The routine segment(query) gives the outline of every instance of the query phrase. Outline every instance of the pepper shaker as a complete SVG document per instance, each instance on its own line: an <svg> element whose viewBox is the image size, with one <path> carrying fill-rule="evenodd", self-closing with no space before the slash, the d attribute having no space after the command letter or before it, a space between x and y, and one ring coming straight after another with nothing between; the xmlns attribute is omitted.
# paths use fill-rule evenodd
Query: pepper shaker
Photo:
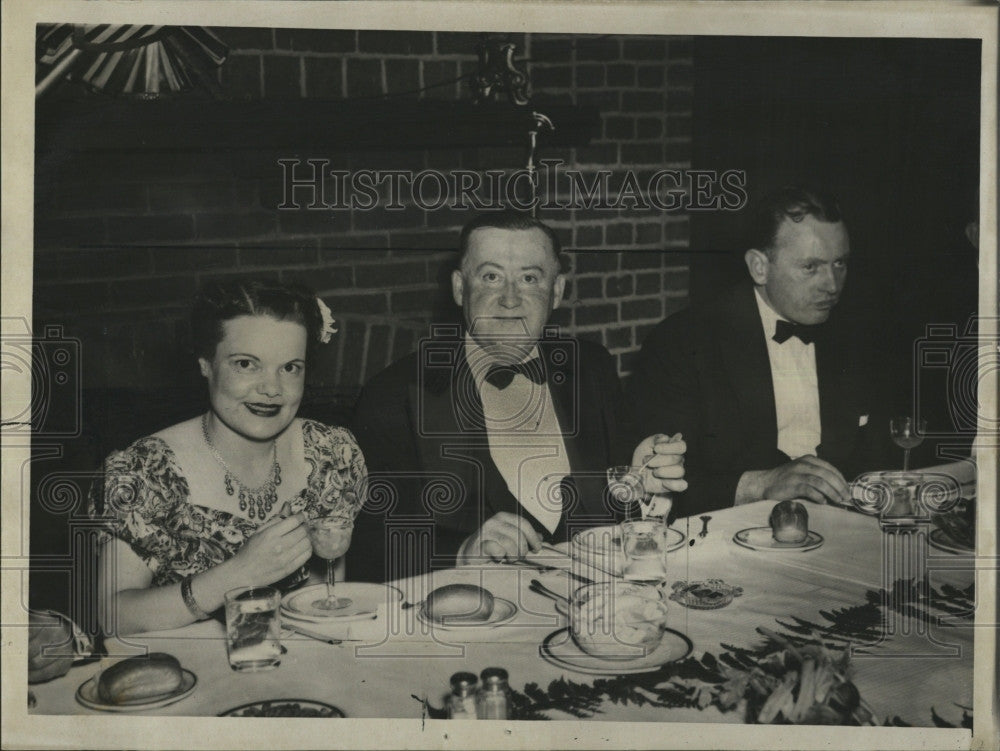
<svg viewBox="0 0 1000 751"><path fill-rule="evenodd" d="M478 719L505 720L509 718L510 696L507 671L501 668L491 667L483 670L480 677L482 682L477 695L476 708Z"/></svg>

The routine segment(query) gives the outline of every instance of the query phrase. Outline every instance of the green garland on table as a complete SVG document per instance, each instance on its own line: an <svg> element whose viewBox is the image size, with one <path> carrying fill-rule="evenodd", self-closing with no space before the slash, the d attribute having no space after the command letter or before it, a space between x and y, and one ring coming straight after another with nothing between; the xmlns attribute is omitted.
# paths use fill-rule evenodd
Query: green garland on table
<svg viewBox="0 0 1000 751"><path fill-rule="evenodd" d="M724 713L742 709L745 723L765 722L819 724L877 724L868 711L857 703L860 698L850 679L849 644L871 644L881 639L886 607L908 615L933 618L937 624L940 617L929 612L933 607L953 618L970 619L974 612L974 586L961 589L947 585L925 592L915 580L899 580L889 590L867 591L865 604L819 613L830 625L793 617L790 622L775 619L786 633L757 628L766 639L757 647L745 648L724 644L718 658L710 653L665 664L653 672L600 678L588 684L559 677L544 688L534 681L511 693L511 718L517 720L551 720L549 713L559 712L584 720L600 713L603 704L702 709L713 705ZM428 718L445 718L446 713L424 701ZM931 708L931 720L936 727L954 727ZM972 728L971 709L957 704L963 711L961 727ZM911 726L898 716L884 719L884 725ZM827 698L823 701L809 702L810 690ZM800 701L804 685L811 687Z"/></svg>

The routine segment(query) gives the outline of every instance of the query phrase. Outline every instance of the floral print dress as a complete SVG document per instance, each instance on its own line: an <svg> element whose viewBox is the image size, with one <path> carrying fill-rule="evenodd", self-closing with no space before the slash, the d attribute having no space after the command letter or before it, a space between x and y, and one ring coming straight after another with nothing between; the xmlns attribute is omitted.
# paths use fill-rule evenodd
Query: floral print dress
<svg viewBox="0 0 1000 751"><path fill-rule="evenodd" d="M108 533L128 544L153 572L152 586L161 586L181 581L187 576L207 570L232 557L261 526L261 522L191 502L188 482L181 472L172 449L162 438L151 436L140 439L124 450L114 452L105 460L103 483L95 482L91 489L88 510L91 517L103 519ZM336 514L356 517L366 497L367 473L363 456L350 430L308 420L300 420L305 461L308 469L307 485L290 502L292 514L304 510L309 518Z"/></svg>

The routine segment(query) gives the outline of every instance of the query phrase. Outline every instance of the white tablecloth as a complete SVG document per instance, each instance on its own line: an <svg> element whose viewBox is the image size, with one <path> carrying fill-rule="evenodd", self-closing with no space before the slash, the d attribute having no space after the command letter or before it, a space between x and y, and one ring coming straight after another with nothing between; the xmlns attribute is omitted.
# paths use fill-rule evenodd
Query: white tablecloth
<svg viewBox="0 0 1000 751"><path fill-rule="evenodd" d="M544 689L557 678L590 685L596 678L557 667L539 657L539 645L547 635L567 624L550 602L527 588L532 577L567 592L576 584L567 574L507 566L452 570L398 583L408 601L419 600L433 587L452 582L476 583L519 605L515 620L491 630L465 633L432 631L415 619L416 610L391 607L365 628L380 628L377 643L347 642L334 646L298 636L283 639L288 651L277 670L261 673L235 673L228 666L222 626L212 621L127 640L132 644L175 655L199 678L196 690L188 698L148 714L212 716L246 702L269 699L314 699L334 704L351 717L421 717L424 699L441 707L451 674L497 666L508 669L512 688L519 691L532 681ZM671 580L719 579L743 587L744 595L719 610L691 610L672 602L669 625L692 639L695 655L721 653L721 643L748 648L761 642L757 626L781 630L778 620L789 623L793 617L828 625L821 613L864 604L868 592L890 586L894 579L917 573L892 565L894 540L880 531L876 519L834 507L809 506L810 528L825 537L823 546L808 552L760 552L737 546L732 538L739 529L765 525L772 503L763 502L713 513L707 537L699 538L700 520L679 520L674 526L695 541L671 554ZM961 720L961 705L972 706L972 619L947 627L933 626L929 635L894 636L853 659L856 686L878 719L896 716L913 725L932 725L931 708L952 724ZM627 706L606 702L592 719L710 722L741 722L739 714L706 710ZM77 667L61 679L33 687L37 700L36 714L91 714L74 699L76 688L100 669L94 664ZM927 565L932 585L966 585L973 580L972 560L931 550ZM371 638L371 631L359 630L357 634ZM552 719L568 719L556 712Z"/></svg>

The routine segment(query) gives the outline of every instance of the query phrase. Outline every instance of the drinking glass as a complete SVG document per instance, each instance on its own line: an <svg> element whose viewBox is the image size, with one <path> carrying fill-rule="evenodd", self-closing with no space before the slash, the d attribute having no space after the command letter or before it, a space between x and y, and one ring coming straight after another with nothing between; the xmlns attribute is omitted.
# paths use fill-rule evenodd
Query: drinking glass
<svg viewBox="0 0 1000 751"><path fill-rule="evenodd" d="M621 528L622 548L624 556L623 578L629 581L644 582L657 585L666 583L667 573L668 528L665 518L648 518L643 520L630 520L622 523Z"/></svg>
<svg viewBox="0 0 1000 751"><path fill-rule="evenodd" d="M281 597L280 591L273 587L242 587L225 592L227 648L231 669L241 672L253 672L273 669L279 665L281 655L279 610Z"/></svg>
<svg viewBox="0 0 1000 751"><path fill-rule="evenodd" d="M666 624L667 606L662 591L650 586L628 582L615 581L588 584L580 587L572 594L569 607L570 625L572 637L581 650L590 655L609 660L626 660L647 656L660 645Z"/></svg>
<svg viewBox="0 0 1000 751"><path fill-rule="evenodd" d="M627 465L619 465L608 468L606 472L608 488L612 499L623 507L627 517L630 517L633 506L638 507L646 501L648 495L644 487L641 468Z"/></svg>
<svg viewBox="0 0 1000 751"><path fill-rule="evenodd" d="M890 434L894 442L904 450L903 472L909 471L909 458L911 449L922 443L926 429L926 420L918 419L908 416L900 416L890 419Z"/></svg>
<svg viewBox="0 0 1000 751"><path fill-rule="evenodd" d="M349 607L352 603L351 598L339 598L334 595L335 576L334 561L346 553L350 545L354 523L353 518L335 515L313 519L307 522L308 534L315 554L326 560L326 598L315 601L313 607L323 610L339 610Z"/></svg>

